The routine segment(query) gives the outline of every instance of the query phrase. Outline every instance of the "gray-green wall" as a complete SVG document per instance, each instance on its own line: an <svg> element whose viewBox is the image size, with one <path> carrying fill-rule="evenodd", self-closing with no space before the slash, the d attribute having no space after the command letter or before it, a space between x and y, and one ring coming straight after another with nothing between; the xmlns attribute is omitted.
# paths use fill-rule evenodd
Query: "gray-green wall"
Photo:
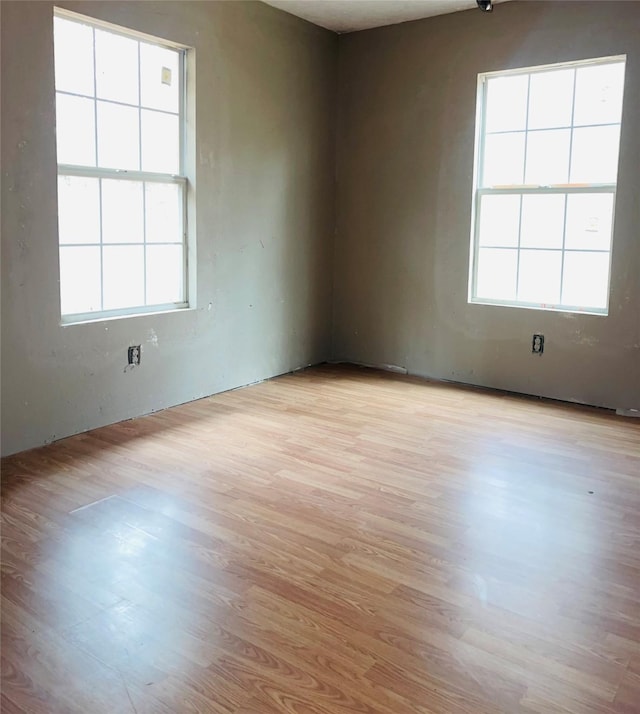
<svg viewBox="0 0 640 714"><path fill-rule="evenodd" d="M258 2L60 2L63 7L195 47L197 67L196 154L197 226L197 308L191 311L60 327L59 314L52 19L53 5L47 2L2 2L2 450L5 455L71 434L242 385L326 359L330 356L332 267L334 220L334 125L337 36ZM141 368L124 372L129 344L143 344Z"/></svg>
<svg viewBox="0 0 640 714"><path fill-rule="evenodd" d="M496 6L492 14L471 11L342 36L339 45L338 217L335 267L334 324L334 358L373 364L395 364L412 373L617 408L640 408L640 2L553 2L512 2ZM467 296L477 73L625 53L627 62L609 313L608 318L467 304ZM545 333L545 354L541 357L531 355L532 333Z"/></svg>
<svg viewBox="0 0 640 714"><path fill-rule="evenodd" d="M331 358L402 366L412 373L621 408L640 406L640 2L510 2L486 16L476 10L339 37L257 2L61 2L63 7L195 47L197 59L197 304L191 311L60 327L59 319L52 25L52 3L2 1L2 453L6 454ZM597 317L473 305L466 303L477 72L622 53L628 54L609 317ZM127 346L142 343L142 366L125 372ZM546 351L542 359L529 354L533 331L546 333Z"/></svg>

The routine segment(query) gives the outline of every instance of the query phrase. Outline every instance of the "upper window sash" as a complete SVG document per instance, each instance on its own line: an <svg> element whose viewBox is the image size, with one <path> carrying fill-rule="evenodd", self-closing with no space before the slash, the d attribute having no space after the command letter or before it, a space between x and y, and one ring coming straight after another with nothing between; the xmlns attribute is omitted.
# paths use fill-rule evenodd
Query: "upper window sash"
<svg viewBox="0 0 640 714"><path fill-rule="evenodd" d="M186 48L178 44L56 8L53 19L64 21L55 27L56 103L59 129L70 131L75 122L79 130L76 136L58 137L59 161L60 165L113 169L184 176L186 144ZM151 162L157 165L154 148L147 143L151 137L167 133L177 139L174 165L167 171L157 171ZM105 147L117 143L117 121L127 115L132 127L137 113L138 129L130 138L136 144L131 146L130 156L123 160L112 152L108 160ZM65 147L81 144L83 139L87 142L86 151L64 151ZM122 68L130 64L137 72L124 72ZM122 78L132 77L129 86ZM115 68L110 72L112 55ZM73 47L73 52L65 52L66 47ZM77 64L85 68L76 72ZM162 81L156 78L162 70ZM121 56L120 73L117 67Z"/></svg>
<svg viewBox="0 0 640 714"><path fill-rule="evenodd" d="M480 74L478 78L478 98L476 122L476 144L475 189L487 188L592 187L615 185L624 80L625 56L614 56L595 60ZM596 165L589 166L583 159L592 146L599 147L603 156L612 155L613 161L600 161L600 176ZM619 66L611 71L604 69L613 65Z"/></svg>

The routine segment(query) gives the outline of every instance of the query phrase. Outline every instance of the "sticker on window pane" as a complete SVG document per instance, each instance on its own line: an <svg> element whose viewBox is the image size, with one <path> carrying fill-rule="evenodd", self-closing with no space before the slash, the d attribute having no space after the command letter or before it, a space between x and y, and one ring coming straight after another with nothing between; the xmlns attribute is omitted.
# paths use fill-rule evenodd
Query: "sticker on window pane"
<svg viewBox="0 0 640 714"><path fill-rule="evenodd" d="M177 184L168 184L147 182L145 187L146 235L146 242L182 242L183 238L182 217L182 187Z"/></svg>
<svg viewBox="0 0 640 714"><path fill-rule="evenodd" d="M487 132L524 130L526 123L527 99L527 89L528 79L526 75L494 77L487 79L487 98L485 122Z"/></svg>
<svg viewBox="0 0 640 714"><path fill-rule="evenodd" d="M617 123L621 121L625 68L624 61L611 64L595 65L578 68L576 76L576 89L574 119L574 125L587 125L611 123Z"/></svg>
<svg viewBox="0 0 640 714"><path fill-rule="evenodd" d="M569 251L565 254L562 300L564 305L586 309L605 309L607 305L607 300L609 276L609 253L585 252L585 253Z"/></svg>
<svg viewBox="0 0 640 714"><path fill-rule="evenodd" d="M120 246L112 245L103 247L103 284L104 310L137 307L144 305L144 246Z"/></svg>
<svg viewBox="0 0 640 714"><path fill-rule="evenodd" d="M141 42L140 47L141 75L141 103L144 107L178 113L180 101L179 91L180 87L179 76L179 55L177 51Z"/></svg>
<svg viewBox="0 0 640 714"><path fill-rule="evenodd" d="M523 180L525 133L506 133L504 134L488 135L485 140L483 180L483 187L500 186L521 185Z"/></svg>
<svg viewBox="0 0 640 714"><path fill-rule="evenodd" d="M545 130L529 132L527 138L527 155L525 179L525 183L531 185L540 185L567 184L569 169L569 158L571 130L564 129L562 130Z"/></svg>
<svg viewBox="0 0 640 714"><path fill-rule="evenodd" d="M85 166L96 166L95 142L94 100L56 93L56 131L57 157L58 163Z"/></svg>
<svg viewBox="0 0 640 714"><path fill-rule="evenodd" d="M476 287L476 297L480 298L509 301L513 301L516 296L517 250L511 249L479 248Z"/></svg>
<svg viewBox="0 0 640 714"><path fill-rule="evenodd" d="M94 96L93 30L90 26L58 17L54 17L55 80L56 90L90 96Z"/></svg>
<svg viewBox="0 0 640 714"><path fill-rule="evenodd" d="M590 127L574 129L572 150L571 173L571 183L615 183L617 178L620 126L612 126Z"/></svg>
<svg viewBox="0 0 640 714"><path fill-rule="evenodd" d="M481 246L508 247L517 247L520 217L520 195L483 195L480 200L480 213L479 242Z"/></svg>
<svg viewBox="0 0 640 714"><path fill-rule="evenodd" d="M146 263L147 267L146 299L149 305L160 304L179 303L183 301L183 245L152 245L146 247L147 253Z"/></svg>
<svg viewBox="0 0 640 714"><path fill-rule="evenodd" d="M609 193L599 194L572 194L568 196L565 245L566 249L591 250L610 250L613 219L613 194Z"/></svg>
<svg viewBox="0 0 640 714"><path fill-rule="evenodd" d="M62 246L60 250L60 273L61 311L62 315L66 315L93 312L101 310L100 277L100 247Z"/></svg>
<svg viewBox="0 0 640 714"><path fill-rule="evenodd" d="M575 69L567 69L532 73L530 81L529 116L528 129L541 129L571 126L573 91Z"/></svg>
<svg viewBox="0 0 640 714"><path fill-rule="evenodd" d="M59 241L60 245L69 244L75 244L100 243L100 211L99 180L95 178L72 176L58 176L58 213Z"/></svg>
<svg viewBox="0 0 640 714"><path fill-rule="evenodd" d="M139 169L139 122L138 109L105 102L98 101L98 163L100 167L107 168L130 169L135 170Z"/></svg>
<svg viewBox="0 0 640 714"><path fill-rule="evenodd" d="M180 142L178 116L156 111L142 110L142 170L173 174L179 174L179 150Z"/></svg>
<svg viewBox="0 0 640 714"><path fill-rule="evenodd" d="M99 98L130 104L138 104L139 99L138 82L138 41L111 32L95 29L96 76L96 91Z"/></svg>
<svg viewBox="0 0 640 714"><path fill-rule="evenodd" d="M563 240L565 204L565 194L540 194L523 196L522 212L521 247L538 248L562 248Z"/></svg>
<svg viewBox="0 0 640 714"><path fill-rule="evenodd" d="M102 211L103 243L144 243L143 203L143 183L135 181L102 179Z"/></svg>
<svg viewBox="0 0 640 714"><path fill-rule="evenodd" d="M521 250L518 281L518 301L544 305L557 305L560 300L560 290L562 255L562 251L530 250Z"/></svg>

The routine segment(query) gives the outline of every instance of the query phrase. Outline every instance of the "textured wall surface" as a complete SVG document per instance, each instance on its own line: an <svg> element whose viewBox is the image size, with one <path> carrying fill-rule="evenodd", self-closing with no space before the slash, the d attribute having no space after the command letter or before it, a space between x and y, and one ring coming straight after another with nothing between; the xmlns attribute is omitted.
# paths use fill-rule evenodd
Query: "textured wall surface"
<svg viewBox="0 0 640 714"><path fill-rule="evenodd" d="M370 364L395 364L417 374L610 407L640 409L640 131L640 2L512 2L497 6L492 14L471 11L341 36L339 47L338 213L334 307L334 357ZM627 61L609 310L608 317L467 304L467 296L477 73L627 53ZM545 333L545 354L541 357L530 354L532 333Z"/></svg>
<svg viewBox="0 0 640 714"><path fill-rule="evenodd" d="M334 125L337 36L258 2L61 2L65 8L194 47L197 57L195 178L197 194L197 290L195 310L61 327L59 309L52 18L53 6L50 2L2 2L2 448L4 455L71 434L180 403L325 360L330 356L332 267L334 220ZM141 367L124 372L129 344L143 344Z"/></svg>
<svg viewBox="0 0 640 714"><path fill-rule="evenodd" d="M2 450L5 455L78 432L228 389L330 358L405 367L411 373L617 408L640 408L640 65L640 4L631 2L509 2L487 15L474 10L339 37L258 2L61 2L62 7L195 47L197 71L194 171L197 195L197 265L195 306L193 310L61 327L59 314L52 15L51 2L3 2L2 11ZM479 72L618 54L628 54L609 313L604 317L467 304L476 83ZM142 343L142 366L125 372L127 346ZM546 334L545 354L540 359L529 352L532 332Z"/></svg>

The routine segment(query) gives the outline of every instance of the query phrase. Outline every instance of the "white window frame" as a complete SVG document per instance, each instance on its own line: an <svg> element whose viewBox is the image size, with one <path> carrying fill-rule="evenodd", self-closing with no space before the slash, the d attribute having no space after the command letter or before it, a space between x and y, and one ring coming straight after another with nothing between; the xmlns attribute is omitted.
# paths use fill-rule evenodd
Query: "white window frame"
<svg viewBox="0 0 640 714"><path fill-rule="evenodd" d="M626 65L626 54L605 57L483 73L478 74L476 113L476 125L473 182L470 259L469 264L468 303L480 304L607 316L610 296L611 262L613 247L613 237L617 183L590 183L526 186L482 187L482 179L486 133L486 104L487 80L493 77L504 77L516 75L530 75L556 69L573 68L622 62ZM496 299L476 297L480 223L480 198L485 195L532 195L553 194L560 195L607 193L613 196L612 235L609 250L580 250L584 252L607 253L609 258L609 273L607 285L607 303L603 309L598 308L557 304L534 303L516 300ZM557 250L562 253L560 288L562 292L564 275L564 256L570 249L565 249L566 231L566 202L565 198L565 222L562 248L556 249L527 247L527 250ZM553 127L553 129L568 129L572 131L569 152L570 161L573 135L573 115L575 108L575 74L574 77L571 125L564 127ZM518 252L518 274L521 246L522 206L521 202L518 236L518 246L510 249ZM528 125L528 118L525 127L525 143L523 176L526 176ZM580 125L579 129L591 126L606 126L606 124ZM529 100L529 88L527 94L527 107ZM516 276L516 297L518 284Z"/></svg>
<svg viewBox="0 0 640 714"><path fill-rule="evenodd" d="M187 131L187 54L189 48L180 44L106 22L54 6L54 16L93 27L93 67L94 97L56 89L56 94L94 99L94 140L97 153L98 141L97 103L96 86L95 30L99 29L128 38L177 51L179 59L179 80L180 84L178 117L179 133L179 173L175 174L127 169L105 168L57 163L57 176L68 176L137 181L146 183L153 182L178 185L181 189L183 268L182 284L183 288L183 300L179 302L136 306L114 309L104 309L83 313L61 314L61 325L98 321L114 318L178 310L190 307L189 253L188 208L190 183L186 173ZM102 192L100 188L100 260L101 306L104 302L103 283ZM127 104L113 100L99 100L107 103L134 107L141 111L140 98L137 105ZM119 246L136 245L147 246L146 232L141 242L113 244ZM144 250L144 268L143 279L145 283L144 293L146 298L146 250ZM139 143L140 163L142 154L141 127L139 123L140 139ZM72 243L74 247L90 246L95 248L95 243L86 244ZM143 221L146 221L144 208L145 194L143 190ZM58 243L59 248L67 244ZM138 73L140 68L138 59Z"/></svg>

